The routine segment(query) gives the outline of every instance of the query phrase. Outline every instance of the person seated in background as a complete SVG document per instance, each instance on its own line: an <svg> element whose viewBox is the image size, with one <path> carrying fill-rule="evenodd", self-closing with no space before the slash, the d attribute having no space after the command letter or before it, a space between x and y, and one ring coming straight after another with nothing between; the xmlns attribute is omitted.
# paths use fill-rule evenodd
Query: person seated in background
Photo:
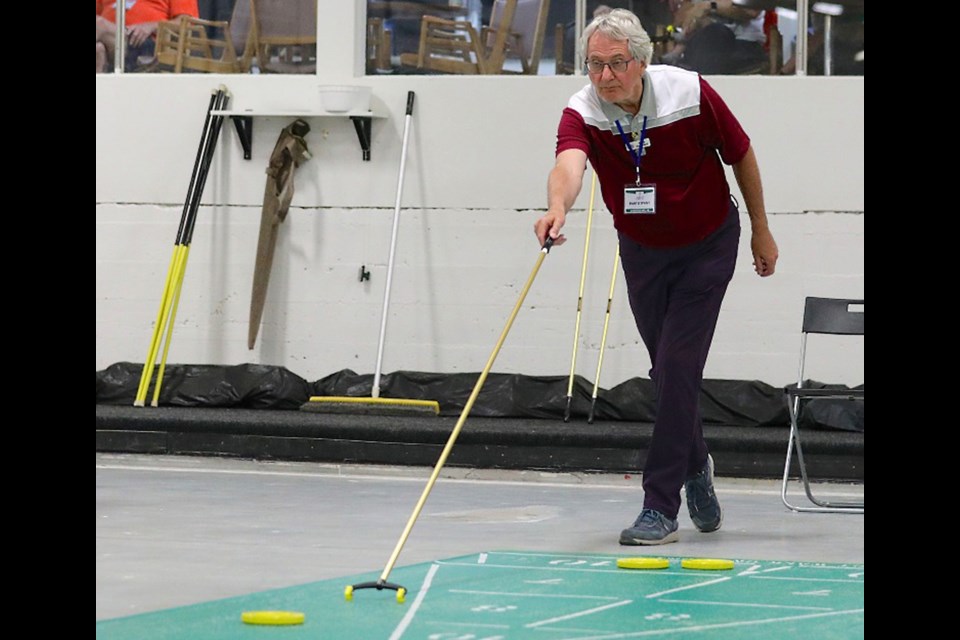
<svg viewBox="0 0 960 640"><path fill-rule="evenodd" d="M154 39L159 22L173 19L181 15L199 17L197 0L126 0L125 24L126 40L125 71L130 72L136 70L139 57L153 57ZM111 71L116 47L116 3L108 0L96 0L96 9L97 73Z"/></svg>
<svg viewBox="0 0 960 640"><path fill-rule="evenodd" d="M661 59L663 63L679 66L705 74L734 74L760 72L767 63L767 55L764 49L766 38L763 27L763 10L745 8L734 4L733 0L670 0L674 10L674 25L679 36L679 43Z"/></svg>

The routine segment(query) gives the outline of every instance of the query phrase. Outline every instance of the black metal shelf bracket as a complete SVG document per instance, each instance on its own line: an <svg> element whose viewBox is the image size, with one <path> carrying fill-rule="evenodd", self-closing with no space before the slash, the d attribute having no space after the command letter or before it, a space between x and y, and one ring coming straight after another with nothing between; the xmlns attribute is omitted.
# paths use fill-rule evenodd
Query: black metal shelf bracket
<svg viewBox="0 0 960 640"><path fill-rule="evenodd" d="M253 116L247 115L231 115L243 152L244 159L250 160L252 156ZM369 161L371 157L371 141L372 117L351 115L350 118L353 122L362 151L364 161Z"/></svg>
<svg viewBox="0 0 960 640"><path fill-rule="evenodd" d="M234 115L230 117L234 123L243 151L244 160L250 160L252 155L252 132L253 118L250 116L240 116Z"/></svg>
<svg viewBox="0 0 960 640"><path fill-rule="evenodd" d="M370 161L371 136L372 118L365 116L349 116L354 124L363 153L363 161Z"/></svg>

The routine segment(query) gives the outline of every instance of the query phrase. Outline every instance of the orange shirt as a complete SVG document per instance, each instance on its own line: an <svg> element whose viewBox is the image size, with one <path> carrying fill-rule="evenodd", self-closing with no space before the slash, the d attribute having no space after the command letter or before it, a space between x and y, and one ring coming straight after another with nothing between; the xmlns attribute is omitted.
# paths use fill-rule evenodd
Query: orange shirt
<svg viewBox="0 0 960 640"><path fill-rule="evenodd" d="M179 15L185 14L194 17L199 17L198 4L197 0L126 0L127 4L125 23L128 25L169 20ZM116 22L116 2L112 0L96 0L96 14L112 22Z"/></svg>

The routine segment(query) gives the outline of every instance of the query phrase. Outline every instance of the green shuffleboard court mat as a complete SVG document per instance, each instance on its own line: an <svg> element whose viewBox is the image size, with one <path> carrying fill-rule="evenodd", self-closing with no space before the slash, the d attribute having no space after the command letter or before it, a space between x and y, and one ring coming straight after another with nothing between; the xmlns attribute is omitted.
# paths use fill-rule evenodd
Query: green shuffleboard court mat
<svg viewBox="0 0 960 640"><path fill-rule="evenodd" d="M401 597L391 589L350 588L379 578L379 572L316 582L149 613L97 621L98 640L219 640L328 639L511 640L605 640L652 637L663 638L755 639L786 638L847 639L864 637L864 565L784 561L648 556L659 561L623 561L643 556L638 549L619 555L494 551L395 568L387 580L407 590ZM241 617L252 612L293 612L293 625L250 624Z"/></svg>

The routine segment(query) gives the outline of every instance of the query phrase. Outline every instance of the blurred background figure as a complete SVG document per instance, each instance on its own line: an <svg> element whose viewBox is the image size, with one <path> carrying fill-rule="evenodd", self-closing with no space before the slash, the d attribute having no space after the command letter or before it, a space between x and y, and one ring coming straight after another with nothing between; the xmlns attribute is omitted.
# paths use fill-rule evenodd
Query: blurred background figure
<svg viewBox="0 0 960 640"><path fill-rule="evenodd" d="M808 34L808 58L806 71L808 75L864 75L864 15L862 7L845 6L839 15L829 16L815 11L811 12ZM791 75L796 72L796 55L790 55L780 70L780 74ZM829 43L826 38L828 20L830 20L830 38Z"/></svg>
<svg viewBox="0 0 960 640"><path fill-rule="evenodd" d="M745 8L734 4L733 0L670 0L674 13L674 25L679 31L679 44L668 54L663 57L662 62L679 66L705 74L726 74L759 73L768 65L767 56L764 46L766 39L763 22L764 10Z"/></svg>

